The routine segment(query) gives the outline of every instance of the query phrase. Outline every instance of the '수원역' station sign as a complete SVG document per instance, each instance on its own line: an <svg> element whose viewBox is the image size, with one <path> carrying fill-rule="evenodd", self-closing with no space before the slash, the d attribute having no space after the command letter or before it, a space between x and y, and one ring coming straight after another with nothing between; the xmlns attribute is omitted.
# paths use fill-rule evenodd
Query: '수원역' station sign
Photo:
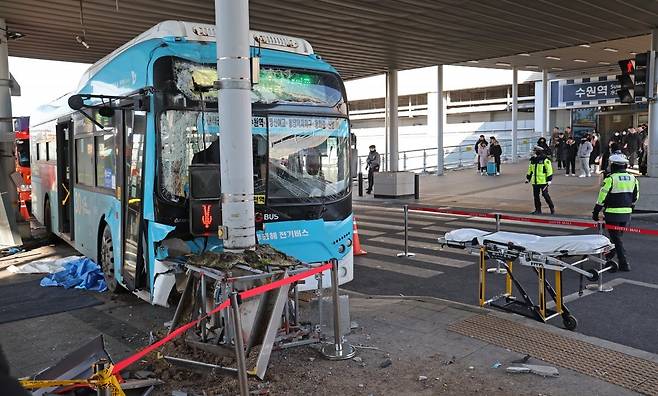
<svg viewBox="0 0 658 396"><path fill-rule="evenodd" d="M567 105L576 104L584 102L583 104L598 104L609 103L618 99L617 92L621 86L614 77L604 77L596 79L598 81L590 81L589 79L571 80L562 81L560 103Z"/></svg>

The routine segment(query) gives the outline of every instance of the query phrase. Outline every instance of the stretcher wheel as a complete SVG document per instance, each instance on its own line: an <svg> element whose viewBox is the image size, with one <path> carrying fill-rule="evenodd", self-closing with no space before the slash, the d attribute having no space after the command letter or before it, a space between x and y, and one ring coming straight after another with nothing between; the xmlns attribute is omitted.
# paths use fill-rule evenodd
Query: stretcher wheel
<svg viewBox="0 0 658 396"><path fill-rule="evenodd" d="M608 260L606 263L606 266L610 267L610 268L609 272L613 273L618 271L619 267L618 263L612 260Z"/></svg>
<svg viewBox="0 0 658 396"><path fill-rule="evenodd" d="M564 316L563 317L563 324L566 329L572 331L576 329L578 323L575 317L571 315L566 315Z"/></svg>
<svg viewBox="0 0 658 396"><path fill-rule="evenodd" d="M589 272L593 277L589 280L594 282L598 281L599 277L599 275L598 271L594 269L591 269L586 272Z"/></svg>

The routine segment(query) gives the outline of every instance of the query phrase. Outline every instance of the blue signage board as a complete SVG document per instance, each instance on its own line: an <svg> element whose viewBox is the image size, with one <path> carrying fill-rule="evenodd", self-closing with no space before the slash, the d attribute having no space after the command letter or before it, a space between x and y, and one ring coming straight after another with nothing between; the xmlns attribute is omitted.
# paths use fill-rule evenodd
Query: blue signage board
<svg viewBox="0 0 658 396"><path fill-rule="evenodd" d="M593 101L613 99L617 99L617 92L621 86L616 80L609 80L607 81L598 81L569 84L562 85L562 91L561 102L570 102Z"/></svg>

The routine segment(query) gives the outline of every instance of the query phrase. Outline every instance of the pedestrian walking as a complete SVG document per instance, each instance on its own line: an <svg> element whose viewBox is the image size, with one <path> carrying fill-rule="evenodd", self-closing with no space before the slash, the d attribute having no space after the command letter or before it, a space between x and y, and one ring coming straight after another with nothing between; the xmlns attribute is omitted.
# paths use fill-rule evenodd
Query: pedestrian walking
<svg viewBox="0 0 658 396"><path fill-rule="evenodd" d="M599 134L594 130L591 134L591 142L593 149L590 155L589 161L590 173L596 172L597 163L598 164L601 153L601 147Z"/></svg>
<svg viewBox="0 0 658 396"><path fill-rule="evenodd" d="M639 197L639 182L633 175L627 172L627 167L630 161L622 154L614 154L609 157L611 172L608 176L604 178L592 215L593 220L599 221L599 213L603 210L606 225L621 227L628 227L634 207ZM614 250L606 256L607 261L613 259L616 254L620 271L630 271L630 267L627 260L622 239L624 232L619 230L608 229L608 233L612 242L616 246Z"/></svg>
<svg viewBox="0 0 658 396"><path fill-rule="evenodd" d="M624 146L624 154L626 154L629 161L630 168L634 168L639 156L638 153L640 149L642 140L642 136L638 133L637 128L630 128L628 133L625 137L623 142Z"/></svg>
<svg viewBox="0 0 658 396"><path fill-rule="evenodd" d="M562 169L564 166L566 169L566 144L567 138L565 137L563 132L559 132L558 137L555 139L554 148L557 162L558 170Z"/></svg>
<svg viewBox="0 0 658 396"><path fill-rule="evenodd" d="M550 159L552 156L552 151L547 143L546 138L542 137L540 137L537 142L537 146L539 146L543 148L543 152L546 157Z"/></svg>
<svg viewBox="0 0 658 396"><path fill-rule="evenodd" d="M368 171L368 181L367 194L371 194L374 184L374 173L378 172L380 168L380 156L376 149L376 145L369 145L369 153L366 162L366 168Z"/></svg>
<svg viewBox="0 0 658 396"><path fill-rule="evenodd" d="M555 209L554 204L549 194L548 188L552 181L553 171L551 161L544 153L544 148L540 146L535 146L533 155L530 160L528 170L526 177L526 183L530 183L533 188L534 205L535 209L531 214L541 214L542 212L540 197L541 194L549 207L551 214L555 214Z"/></svg>
<svg viewBox="0 0 658 396"><path fill-rule="evenodd" d="M478 157L478 164L479 170L481 175L485 175L487 168L487 164L489 157L489 149L486 142L480 142L477 149Z"/></svg>
<svg viewBox="0 0 658 396"><path fill-rule="evenodd" d="M478 173L482 173L482 170L480 165L481 159L478 153L479 147L481 143L484 143L486 147L488 144L484 135L480 135L478 140L475 142L474 147L474 152L476 153L477 157L476 159L477 163L477 169Z"/></svg>
<svg viewBox="0 0 658 396"><path fill-rule="evenodd" d="M501 164L502 148L500 144L494 136L491 136L490 139L489 153L493 158L495 163L496 169L495 175L500 175Z"/></svg>
<svg viewBox="0 0 658 396"><path fill-rule="evenodd" d="M581 140L580 144L578 148L577 156L580 164L581 169L581 173L578 177L591 177L591 172L589 166L589 159L593 149L592 145L588 136L584 136Z"/></svg>
<svg viewBox="0 0 658 396"><path fill-rule="evenodd" d="M568 177L570 174L574 177L576 176L575 172L575 168L578 149L578 146L573 138L571 137L567 139L564 150L564 162L566 171L565 175Z"/></svg>

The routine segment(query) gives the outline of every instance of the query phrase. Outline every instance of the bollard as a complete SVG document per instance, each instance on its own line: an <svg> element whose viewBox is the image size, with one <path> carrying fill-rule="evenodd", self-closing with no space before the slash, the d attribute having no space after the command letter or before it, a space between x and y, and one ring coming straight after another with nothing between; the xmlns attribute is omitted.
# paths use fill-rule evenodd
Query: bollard
<svg viewBox="0 0 658 396"><path fill-rule="evenodd" d="M231 309L234 327L234 341L236 354L239 383L241 396L247 396L249 392L244 345L242 337L242 329L238 301L238 293L234 291L230 293Z"/></svg>
<svg viewBox="0 0 658 396"><path fill-rule="evenodd" d="M207 287L206 283L205 274L201 272L200 277L200 297L201 301L200 302L201 314L203 318L200 322L201 332L201 338L202 342L207 342L207 320L206 316L207 310Z"/></svg>
<svg viewBox="0 0 658 396"><path fill-rule="evenodd" d="M340 331L340 306L338 288L338 259L332 259L331 262L332 266L331 270L332 284L333 315L334 333L334 344L325 345L321 350L322 355L329 360L346 360L352 358L356 353L356 349L351 345L347 343L343 343Z"/></svg>
<svg viewBox="0 0 658 396"><path fill-rule="evenodd" d="M410 253L408 247L408 205L404 205L404 252L399 253L398 252L397 257L414 257L415 255L414 253Z"/></svg>
<svg viewBox="0 0 658 396"><path fill-rule="evenodd" d="M359 197L363 197L363 174L364 173L360 172L358 174L358 195Z"/></svg>
<svg viewBox="0 0 658 396"><path fill-rule="evenodd" d="M596 284L592 284L586 285L587 289L599 292L609 292L613 291L613 287L604 287L603 282L603 271L605 259L602 253L598 257L603 261L599 263L599 271L598 280ZM605 226L603 222L598 222L597 225L598 233L603 236Z"/></svg>
<svg viewBox="0 0 658 396"><path fill-rule="evenodd" d="M101 359L92 365L92 369L94 376L100 375L104 371L108 369L110 362L106 359ZM113 391L111 386L99 386L96 390L98 396L113 396Z"/></svg>
<svg viewBox="0 0 658 396"><path fill-rule="evenodd" d="M415 174L414 177L414 199L417 200L419 199L420 193L420 176L419 174Z"/></svg>

